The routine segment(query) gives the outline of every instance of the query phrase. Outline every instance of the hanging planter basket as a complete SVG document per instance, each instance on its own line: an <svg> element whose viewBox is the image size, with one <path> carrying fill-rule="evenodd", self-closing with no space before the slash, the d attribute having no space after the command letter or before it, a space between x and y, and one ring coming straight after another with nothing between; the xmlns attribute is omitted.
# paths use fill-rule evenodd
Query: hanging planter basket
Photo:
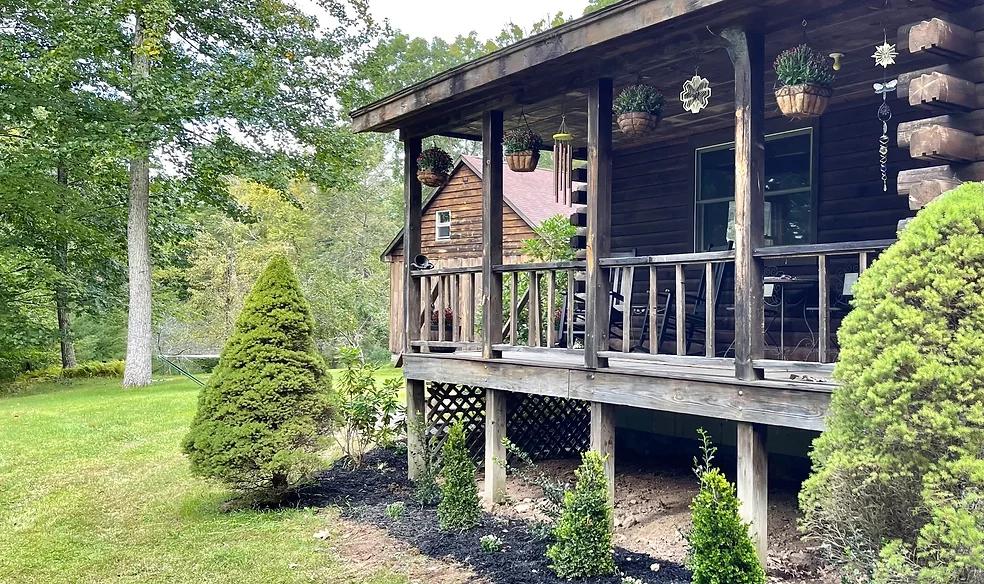
<svg viewBox="0 0 984 584"><path fill-rule="evenodd" d="M654 134L662 118L645 112L632 112L619 115L617 121L622 133L630 137L639 138L645 137Z"/></svg>
<svg viewBox="0 0 984 584"><path fill-rule="evenodd" d="M530 128L527 122L526 126L506 132L503 138L503 146L508 167L515 172L532 172L536 170L540 156L540 150L543 144L542 138Z"/></svg>
<svg viewBox="0 0 984 584"><path fill-rule="evenodd" d="M820 116L825 112L832 94L832 90L828 88L810 84L799 84L801 85L783 86L776 91L776 97L778 105L783 114L792 119L800 119Z"/></svg>
<svg viewBox="0 0 984 584"><path fill-rule="evenodd" d="M622 133L633 138L642 138L652 135L659 126L665 104L665 97L659 89L648 85L639 84L626 87L620 93L613 103L613 109Z"/></svg>
<svg viewBox="0 0 984 584"><path fill-rule="evenodd" d="M506 161L510 170L517 172L532 172L536 170L540 157L540 153L537 149L506 154Z"/></svg>
<svg viewBox="0 0 984 584"><path fill-rule="evenodd" d="M429 169L422 169L417 172L417 178L423 185L434 188L442 186L448 181L449 175L445 173L439 173Z"/></svg>
<svg viewBox="0 0 984 584"><path fill-rule="evenodd" d="M449 179L449 174L453 163L449 154L440 148L434 147L422 152L417 159L417 178L423 185L436 188L444 185Z"/></svg>

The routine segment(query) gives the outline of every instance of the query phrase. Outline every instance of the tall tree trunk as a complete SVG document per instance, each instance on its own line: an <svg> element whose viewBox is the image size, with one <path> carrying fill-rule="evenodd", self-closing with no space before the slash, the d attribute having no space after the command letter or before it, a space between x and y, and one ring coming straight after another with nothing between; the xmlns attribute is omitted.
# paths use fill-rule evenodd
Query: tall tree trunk
<svg viewBox="0 0 984 584"><path fill-rule="evenodd" d="M59 281L55 288L55 295L62 367L65 369L77 366L71 323L71 314L69 304L69 295L63 283ZM68 246L66 241L61 241L56 244L56 264L61 274L60 280L68 277L68 266L67 262ZM68 188L68 172L64 161L60 160L57 169L57 181L64 188Z"/></svg>
<svg viewBox="0 0 984 584"><path fill-rule="evenodd" d="M149 193L149 149L144 149L142 153L129 161L129 209L127 227L127 237L129 296L127 348L123 383L124 387L148 386L151 382L152 368L152 349L151 308L152 304L151 271L148 228ZM143 43L144 31L143 15L138 10L136 14L132 56L132 78L135 86L149 76L149 57L139 50ZM139 109L139 92L134 92L134 108Z"/></svg>

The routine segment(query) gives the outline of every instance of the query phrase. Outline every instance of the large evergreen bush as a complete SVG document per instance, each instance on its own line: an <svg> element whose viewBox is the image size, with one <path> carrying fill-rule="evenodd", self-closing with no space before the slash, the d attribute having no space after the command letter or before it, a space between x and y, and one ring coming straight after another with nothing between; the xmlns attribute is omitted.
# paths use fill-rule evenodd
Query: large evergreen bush
<svg viewBox="0 0 984 584"><path fill-rule="evenodd" d="M834 376L843 384L834 391L825 434L816 440L812 455L814 470L800 496L807 532L818 538L833 560L842 565L852 579L886 582L984 582L984 301L984 184L964 185L924 208L900 235L900 239L863 274L855 287L854 307L839 331L841 354Z"/></svg>
<svg viewBox="0 0 984 584"><path fill-rule="evenodd" d="M330 427L332 416L329 394L330 381L312 339L314 323L296 278L285 258L276 257L271 260L246 299L232 335L223 349L218 365L200 394L197 412L183 446L195 474L218 479L244 493L280 496L303 481L320 463L317 454Z"/></svg>
<svg viewBox="0 0 984 584"><path fill-rule="evenodd" d="M443 447L443 467L441 473L443 480L441 487L441 498L438 508L439 525L442 531L465 531L478 525L481 521L482 513L476 481L476 467L471 459L466 445L464 421L460 419L449 428L447 438Z"/></svg>

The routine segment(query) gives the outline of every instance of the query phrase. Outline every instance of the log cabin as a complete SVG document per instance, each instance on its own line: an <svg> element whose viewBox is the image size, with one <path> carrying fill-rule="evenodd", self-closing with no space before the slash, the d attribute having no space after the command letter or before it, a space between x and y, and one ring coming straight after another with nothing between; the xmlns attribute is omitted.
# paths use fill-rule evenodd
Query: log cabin
<svg viewBox="0 0 984 584"><path fill-rule="evenodd" d="M788 432L822 432L837 354L836 328L848 309L852 282L895 240L898 228L921 207L960 182L984 180L984 0L626 0L454 68L351 113L354 131L399 132L405 148L405 255L420 253L422 242L421 191L414 166L423 139L436 134L482 141L482 264L470 268L419 270L403 266L404 337L401 360L406 379L408 415L428 417L456 407L484 430L485 498L501 501L506 475L492 460L505 455L501 439L512 434L516 407L529 419L535 403L564 400L589 413L588 445L608 456L605 468L613 491L616 438L624 435L624 410L649 412L670 427L667 416L717 421L730 430L737 454L737 488L761 562L766 563L769 455L784 446ZM542 136L551 136L563 118L574 137L574 148L588 161L577 211L585 225L577 240L587 248L578 261L547 264L506 264L503 260L503 131L527 122ZM773 60L783 50L803 43L838 58L832 98L823 115L791 121L778 111ZM480 272L483 284L464 334L436 344L425 335L433 297L420 293L433 285L454 289L454 282ZM661 87L667 96L661 124L646 139L633 138L619 131L612 104L621 88L642 82ZM502 324L517 314L504 314L503 284L525 280L541 301L527 304L528 335L503 334ZM684 109L676 93L695 73L710 83L710 102L696 114ZM877 66L871 54L885 42L899 53L888 67ZM411 474L415 473L420 443L410 437ZM544 439L562 436L568 430L555 427L540 431Z"/></svg>

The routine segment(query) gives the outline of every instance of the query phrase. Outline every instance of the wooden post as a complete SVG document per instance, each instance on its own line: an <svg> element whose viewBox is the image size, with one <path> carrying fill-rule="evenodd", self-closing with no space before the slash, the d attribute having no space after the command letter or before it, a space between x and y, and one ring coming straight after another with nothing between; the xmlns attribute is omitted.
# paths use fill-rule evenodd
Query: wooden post
<svg viewBox="0 0 984 584"><path fill-rule="evenodd" d="M737 488L738 496L741 501L740 512L743 521L751 523L750 532L760 563L767 570L768 528L768 474L767 429L766 425L739 422L737 432L738 456Z"/></svg>
<svg viewBox="0 0 984 584"><path fill-rule="evenodd" d="M658 328L659 308L658 271L658 267L654 265L649 267L649 333L649 354L658 354L659 350L658 343Z"/></svg>
<svg viewBox="0 0 984 584"><path fill-rule="evenodd" d="M716 304L716 285L714 277L714 264L708 261L705 266L705 356L711 358L716 357L716 314L715 310Z"/></svg>
<svg viewBox="0 0 984 584"><path fill-rule="evenodd" d="M540 347L540 332L541 326L539 296L539 277L537 271L530 271L529 276L528 299L527 303L528 315L528 346L533 347Z"/></svg>
<svg viewBox="0 0 984 584"><path fill-rule="evenodd" d="M403 329L403 353L411 353L414 349L411 342L420 339L421 324L418 320L420 314L421 298L421 282L411 276L411 265L421 250L422 198L422 187L416 176L417 167L416 160L421 151L422 144L420 139L403 136L404 148L404 174L405 214L403 247L404 277L403 314L404 318Z"/></svg>
<svg viewBox="0 0 984 584"><path fill-rule="evenodd" d="M735 129L735 250L735 356L736 376L743 380L762 379L763 371L753 368L753 361L764 358L764 325L763 262L753 254L756 249L764 246L764 190L765 162L764 106L766 84L764 75L765 61L764 36L760 33L731 28L721 34L728 42L728 49L735 71L736 124Z"/></svg>
<svg viewBox="0 0 984 584"><path fill-rule="evenodd" d="M595 402L591 402L590 439L590 445L591 449L606 458L604 464L605 473L608 484L610 502L614 503L615 479L615 439L614 406L610 404Z"/></svg>
<svg viewBox="0 0 984 584"><path fill-rule="evenodd" d="M411 480L416 480L424 468L424 461L425 451L423 442L426 438L415 431L418 422L423 422L426 426L425 409L425 381L408 379L405 383L406 395L406 418L408 426L407 439L408 463L408 475Z"/></svg>
<svg viewBox="0 0 984 584"><path fill-rule="evenodd" d="M505 468L495 460L505 461L506 451L502 441L506 437L507 425L507 409L506 405L507 393L499 390L486 389L486 431L485 454L485 499L489 504L502 503L505 499L506 477Z"/></svg>
<svg viewBox="0 0 984 584"><path fill-rule="evenodd" d="M502 248L503 214L503 115L501 111L492 110L484 112L483 121L483 202L482 206L483 246L482 280L483 286L483 310L482 315L483 357L489 359L501 357L501 354L492 348L502 342L502 274L493 270L494 266L502 264L503 258Z"/></svg>
<svg viewBox="0 0 984 584"><path fill-rule="evenodd" d="M587 244L585 334L585 365L590 368L607 367L607 359L599 357L599 352L609 350L610 289L609 279L598 261L610 255L611 209L612 102L613 96L613 81L603 77L590 87L588 98L588 159Z"/></svg>

